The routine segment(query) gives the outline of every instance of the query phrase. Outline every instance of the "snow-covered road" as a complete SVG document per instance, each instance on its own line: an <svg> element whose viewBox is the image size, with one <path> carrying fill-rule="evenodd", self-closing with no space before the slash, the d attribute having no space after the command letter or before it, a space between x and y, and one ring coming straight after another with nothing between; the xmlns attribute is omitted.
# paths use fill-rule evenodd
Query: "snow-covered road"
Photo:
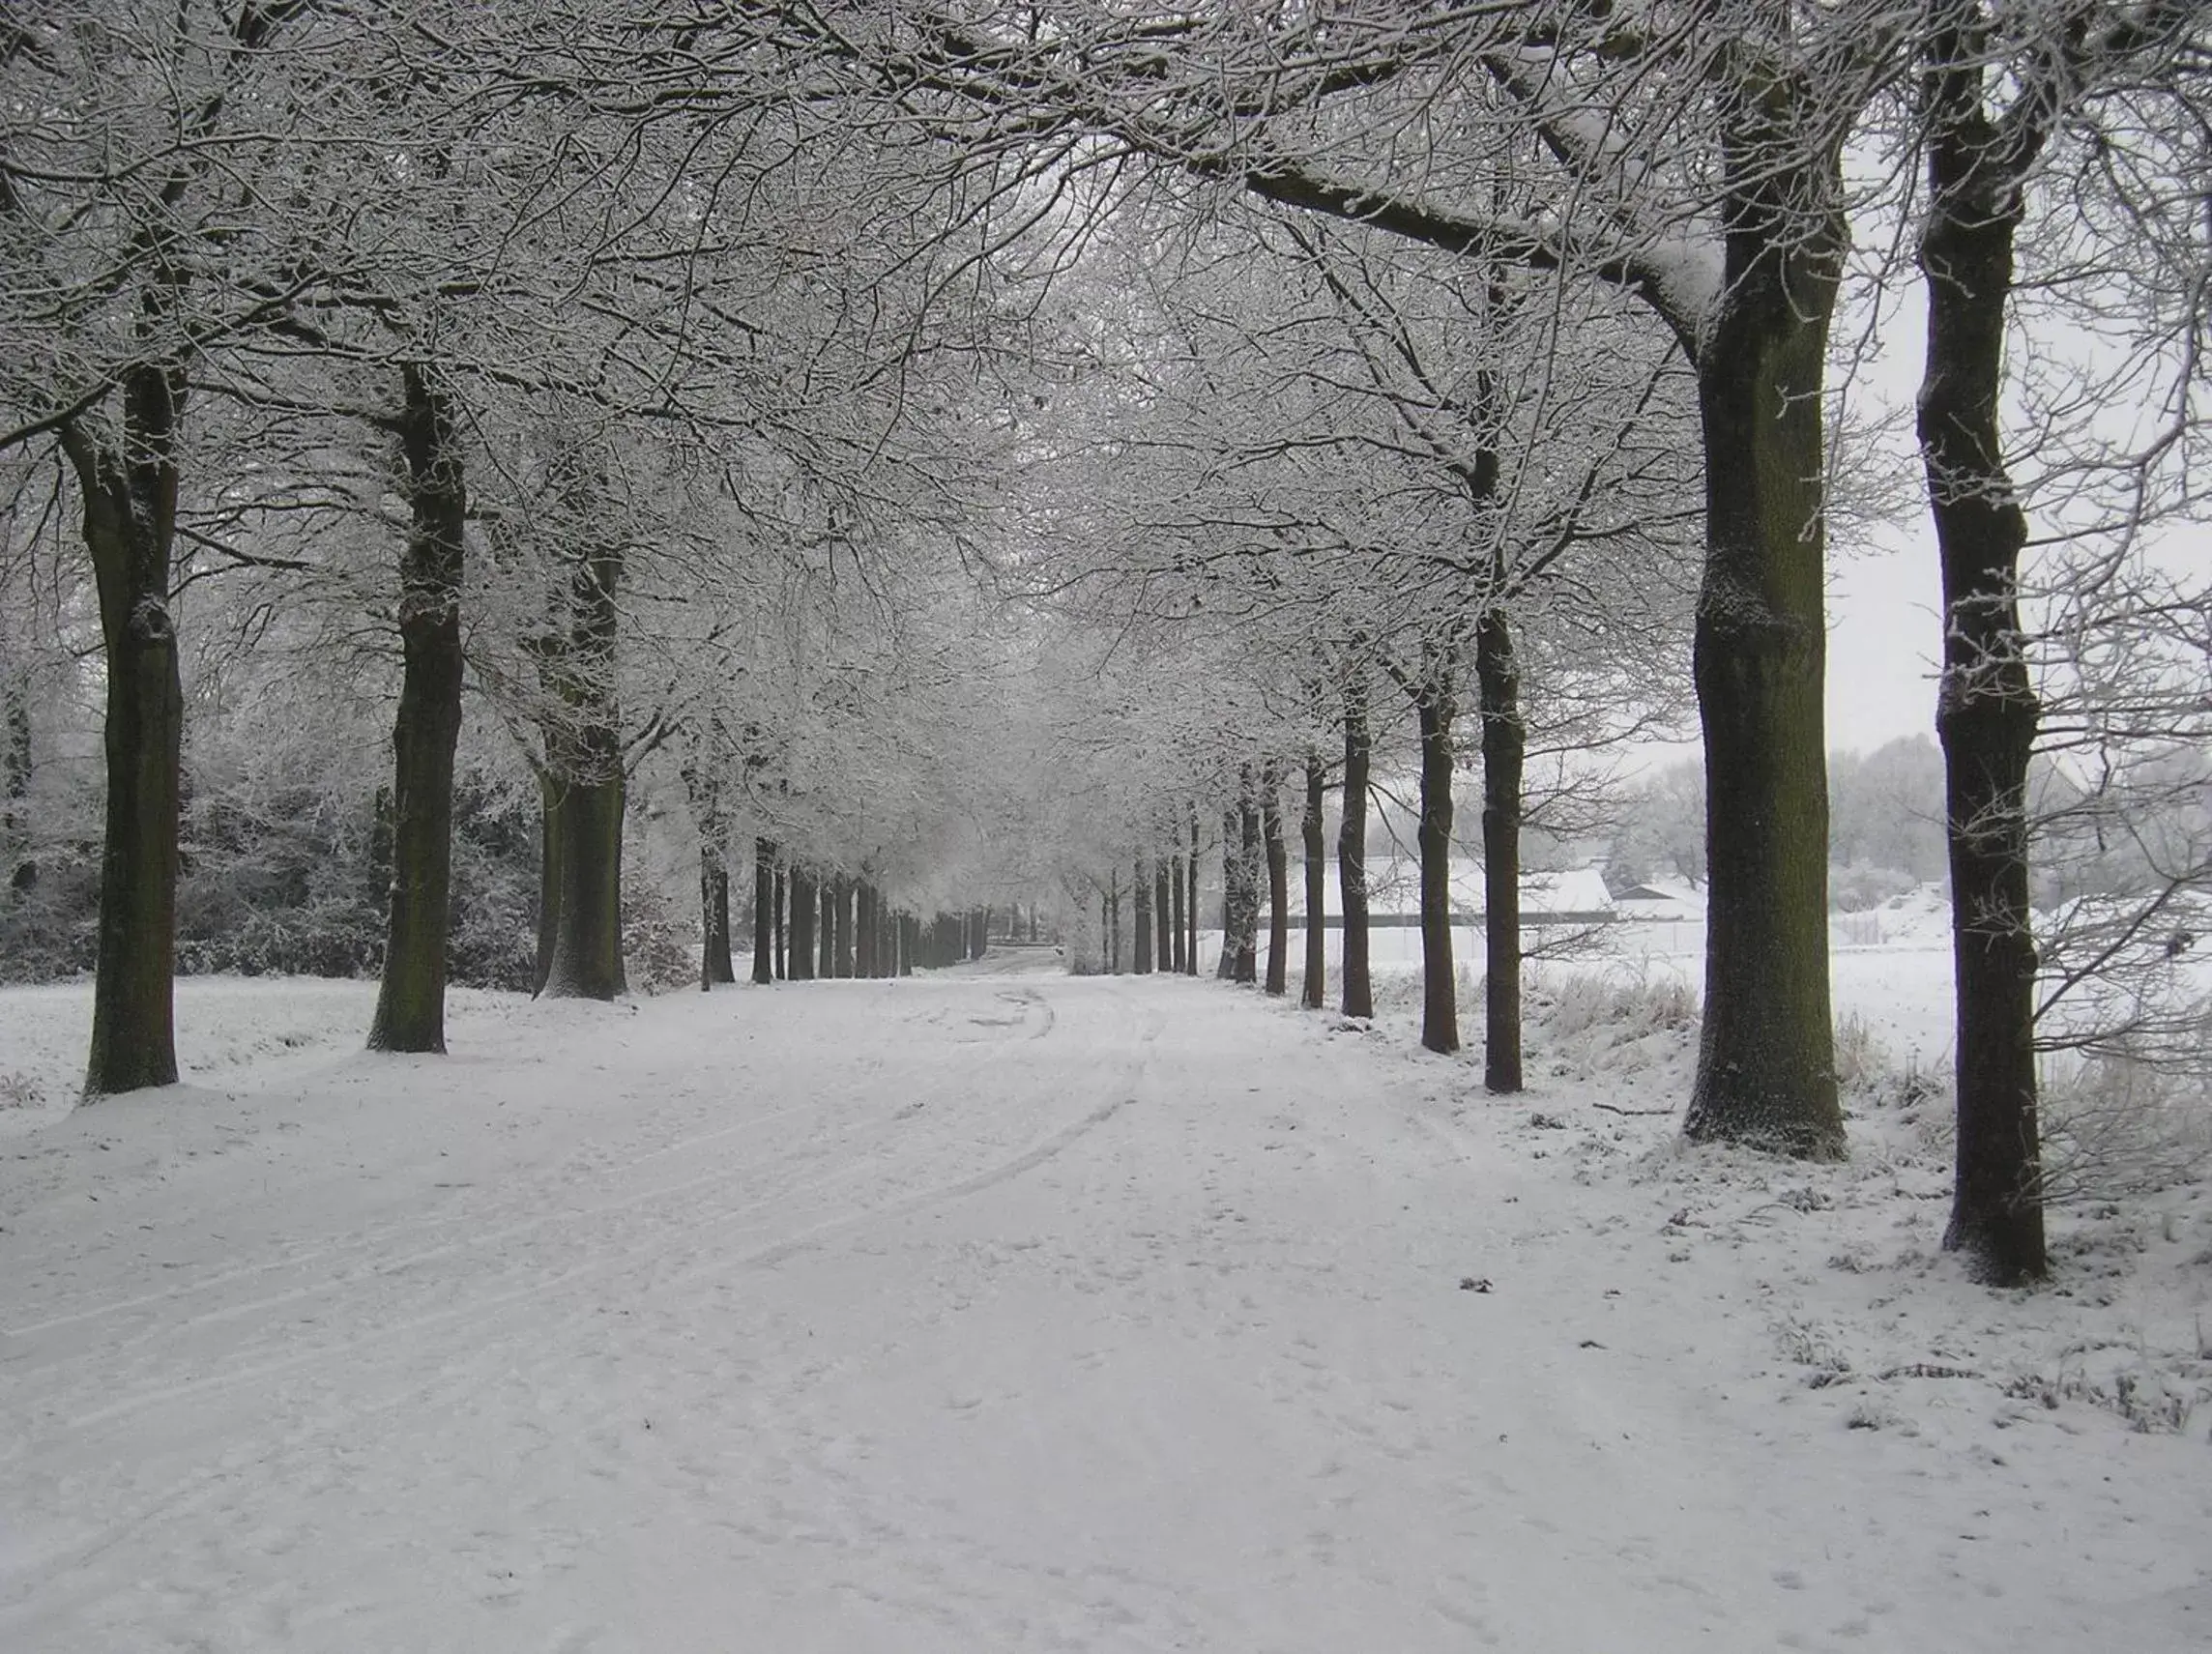
<svg viewBox="0 0 2212 1654"><path fill-rule="evenodd" d="M985 973L684 996L624 1006L485 1004L461 1016L451 1060L298 1054L243 1067L223 1083L88 1109L0 1146L0 1650L596 1650L992 1654L1053 1649L1577 1654L1814 1650L2164 1648L2212 1612L2201 1446L2166 1440L2131 1459L2117 1431L2038 1437L2032 1471L1940 1440L1798 1419L1774 1369L1771 1315L1727 1266L1671 1269L1627 1192L1584 1189L1562 1165L1508 1155L1375 1042L1205 982Z"/></svg>

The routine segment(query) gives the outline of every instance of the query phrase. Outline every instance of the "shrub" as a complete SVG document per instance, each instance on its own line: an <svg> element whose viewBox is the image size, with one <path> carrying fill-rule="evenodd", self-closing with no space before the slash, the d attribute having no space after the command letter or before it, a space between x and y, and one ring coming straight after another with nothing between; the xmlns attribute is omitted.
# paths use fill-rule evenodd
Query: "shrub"
<svg viewBox="0 0 2212 1654"><path fill-rule="evenodd" d="M2205 1076L2116 1055L2100 1056L2046 1073L2042 1082L2043 1190L2045 1199L2056 1202L2110 1200L2140 1196L2197 1179L2212 1166L2212 1088Z"/></svg>

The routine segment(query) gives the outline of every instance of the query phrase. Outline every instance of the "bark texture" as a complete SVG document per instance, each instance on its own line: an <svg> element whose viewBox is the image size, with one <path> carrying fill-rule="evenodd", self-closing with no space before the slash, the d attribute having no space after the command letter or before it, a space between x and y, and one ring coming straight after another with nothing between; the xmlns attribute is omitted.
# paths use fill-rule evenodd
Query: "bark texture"
<svg viewBox="0 0 2212 1654"><path fill-rule="evenodd" d="M1977 1275L1994 1284L2020 1285L2047 1275L2034 1040L2034 982L2038 963L2030 926L2026 789L2040 710L2024 656L2017 601L2018 564L2028 531L2002 456L1999 420L2004 336L2024 173L2041 143L2034 129L2006 132L1988 115L1984 96L1985 9L1972 1L1940 5L1930 40L1927 89L1930 204L1918 255L1928 293L1927 346L1917 425L1941 564L1945 619L1937 726L1945 760L1956 1002L1956 1186L1943 1246L1966 1253Z"/></svg>
<svg viewBox="0 0 2212 1654"><path fill-rule="evenodd" d="M402 404L397 429L412 520L401 555L399 618L403 677L393 731L394 770L391 881L383 972L367 1042L371 1050L415 1053L445 1052L444 1012L451 909L451 826L454 758L462 718L463 667L460 608L467 505L463 460L451 405L425 368L411 363L401 369Z"/></svg>
<svg viewBox="0 0 2212 1654"><path fill-rule="evenodd" d="M1798 1156L1837 1157L1845 1143L1834 1070L1828 969L1824 677L1823 389L1826 343L1846 247L1839 161L1829 141L1807 130L1800 90L1743 61L1728 76L1722 150L1726 294L1699 345L1697 373L1706 472L1707 543L1695 624L1695 673L1707 772L1708 936L1700 1059L1684 1130L1692 1139L1734 1141Z"/></svg>
<svg viewBox="0 0 2212 1654"><path fill-rule="evenodd" d="M558 803L549 826L558 892L544 993L550 997L612 1000L626 991L621 930L621 879L626 785L615 673L622 556L618 548L594 547L576 558L569 577L568 631L547 653L544 669L561 704L548 735L548 769Z"/></svg>
<svg viewBox="0 0 2212 1654"><path fill-rule="evenodd" d="M124 388L124 429L116 434L83 415L63 424L60 437L82 494L82 537L95 570L105 656L105 802L93 1026L84 1091L86 1099L176 1082L172 1004L183 705L169 582L178 483L174 455L186 390L182 368L144 364L129 372Z"/></svg>

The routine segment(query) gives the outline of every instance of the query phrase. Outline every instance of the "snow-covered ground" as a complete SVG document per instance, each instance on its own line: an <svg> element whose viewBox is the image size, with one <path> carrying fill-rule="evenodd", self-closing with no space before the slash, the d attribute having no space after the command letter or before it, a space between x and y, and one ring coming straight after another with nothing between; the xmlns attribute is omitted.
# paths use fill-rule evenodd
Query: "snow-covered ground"
<svg viewBox="0 0 2212 1654"><path fill-rule="evenodd" d="M1581 977L1543 976L1531 1094L1487 1099L1470 1063L1420 1057L1398 991L1372 1032L1202 980L1061 978L1048 955L905 981L800 984L607 1006L461 996L448 1060L360 1055L371 992L354 984L186 982L179 996L187 1087L62 1114L90 1009L84 988L0 992L0 1096L17 1128L0 1146L0 1650L803 1650L970 1654L1054 1649L1581 1654L1814 1650L2197 1651L2212 1645L2212 1205L2194 1191L2059 1218L2057 1285L2034 1295L1984 1292L1941 1258L1941 1123L1906 1091L1862 1097L1852 1164L1814 1169L1672 1146L1693 1034L1631 980L1611 1005ZM1838 990L1924 975L1898 955Z"/></svg>

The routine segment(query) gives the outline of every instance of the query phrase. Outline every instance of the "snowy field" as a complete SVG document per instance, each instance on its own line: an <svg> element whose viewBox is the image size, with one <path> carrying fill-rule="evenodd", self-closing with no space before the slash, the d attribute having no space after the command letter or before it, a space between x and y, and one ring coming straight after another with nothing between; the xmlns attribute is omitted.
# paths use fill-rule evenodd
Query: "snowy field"
<svg viewBox="0 0 2212 1654"><path fill-rule="evenodd" d="M1046 955L905 981L805 984L605 1006L457 995L450 1060L361 1055L372 990L361 984L188 980L178 998L187 1087L64 1114L90 1013L86 987L0 992L0 1648L11 1654L198 1649L1005 1654L1059 1649L1287 1654L1768 1654L1774 1650L2202 1651L2212 1638L2212 1204L2196 1194L2059 1215L2055 1286L2020 1296L1973 1289L1937 1253L1946 1178L1939 1119L1908 1094L1860 1097L1851 1164L1816 1169L1674 1146L1693 1036L1679 1022L1611 1015L1563 973L1540 979L1529 1096L1489 1100L1472 1065L1415 1053L1402 972L1372 1033L1205 981L1062 978ZM1948 1043L1939 953L1839 955L1839 1008Z"/></svg>

